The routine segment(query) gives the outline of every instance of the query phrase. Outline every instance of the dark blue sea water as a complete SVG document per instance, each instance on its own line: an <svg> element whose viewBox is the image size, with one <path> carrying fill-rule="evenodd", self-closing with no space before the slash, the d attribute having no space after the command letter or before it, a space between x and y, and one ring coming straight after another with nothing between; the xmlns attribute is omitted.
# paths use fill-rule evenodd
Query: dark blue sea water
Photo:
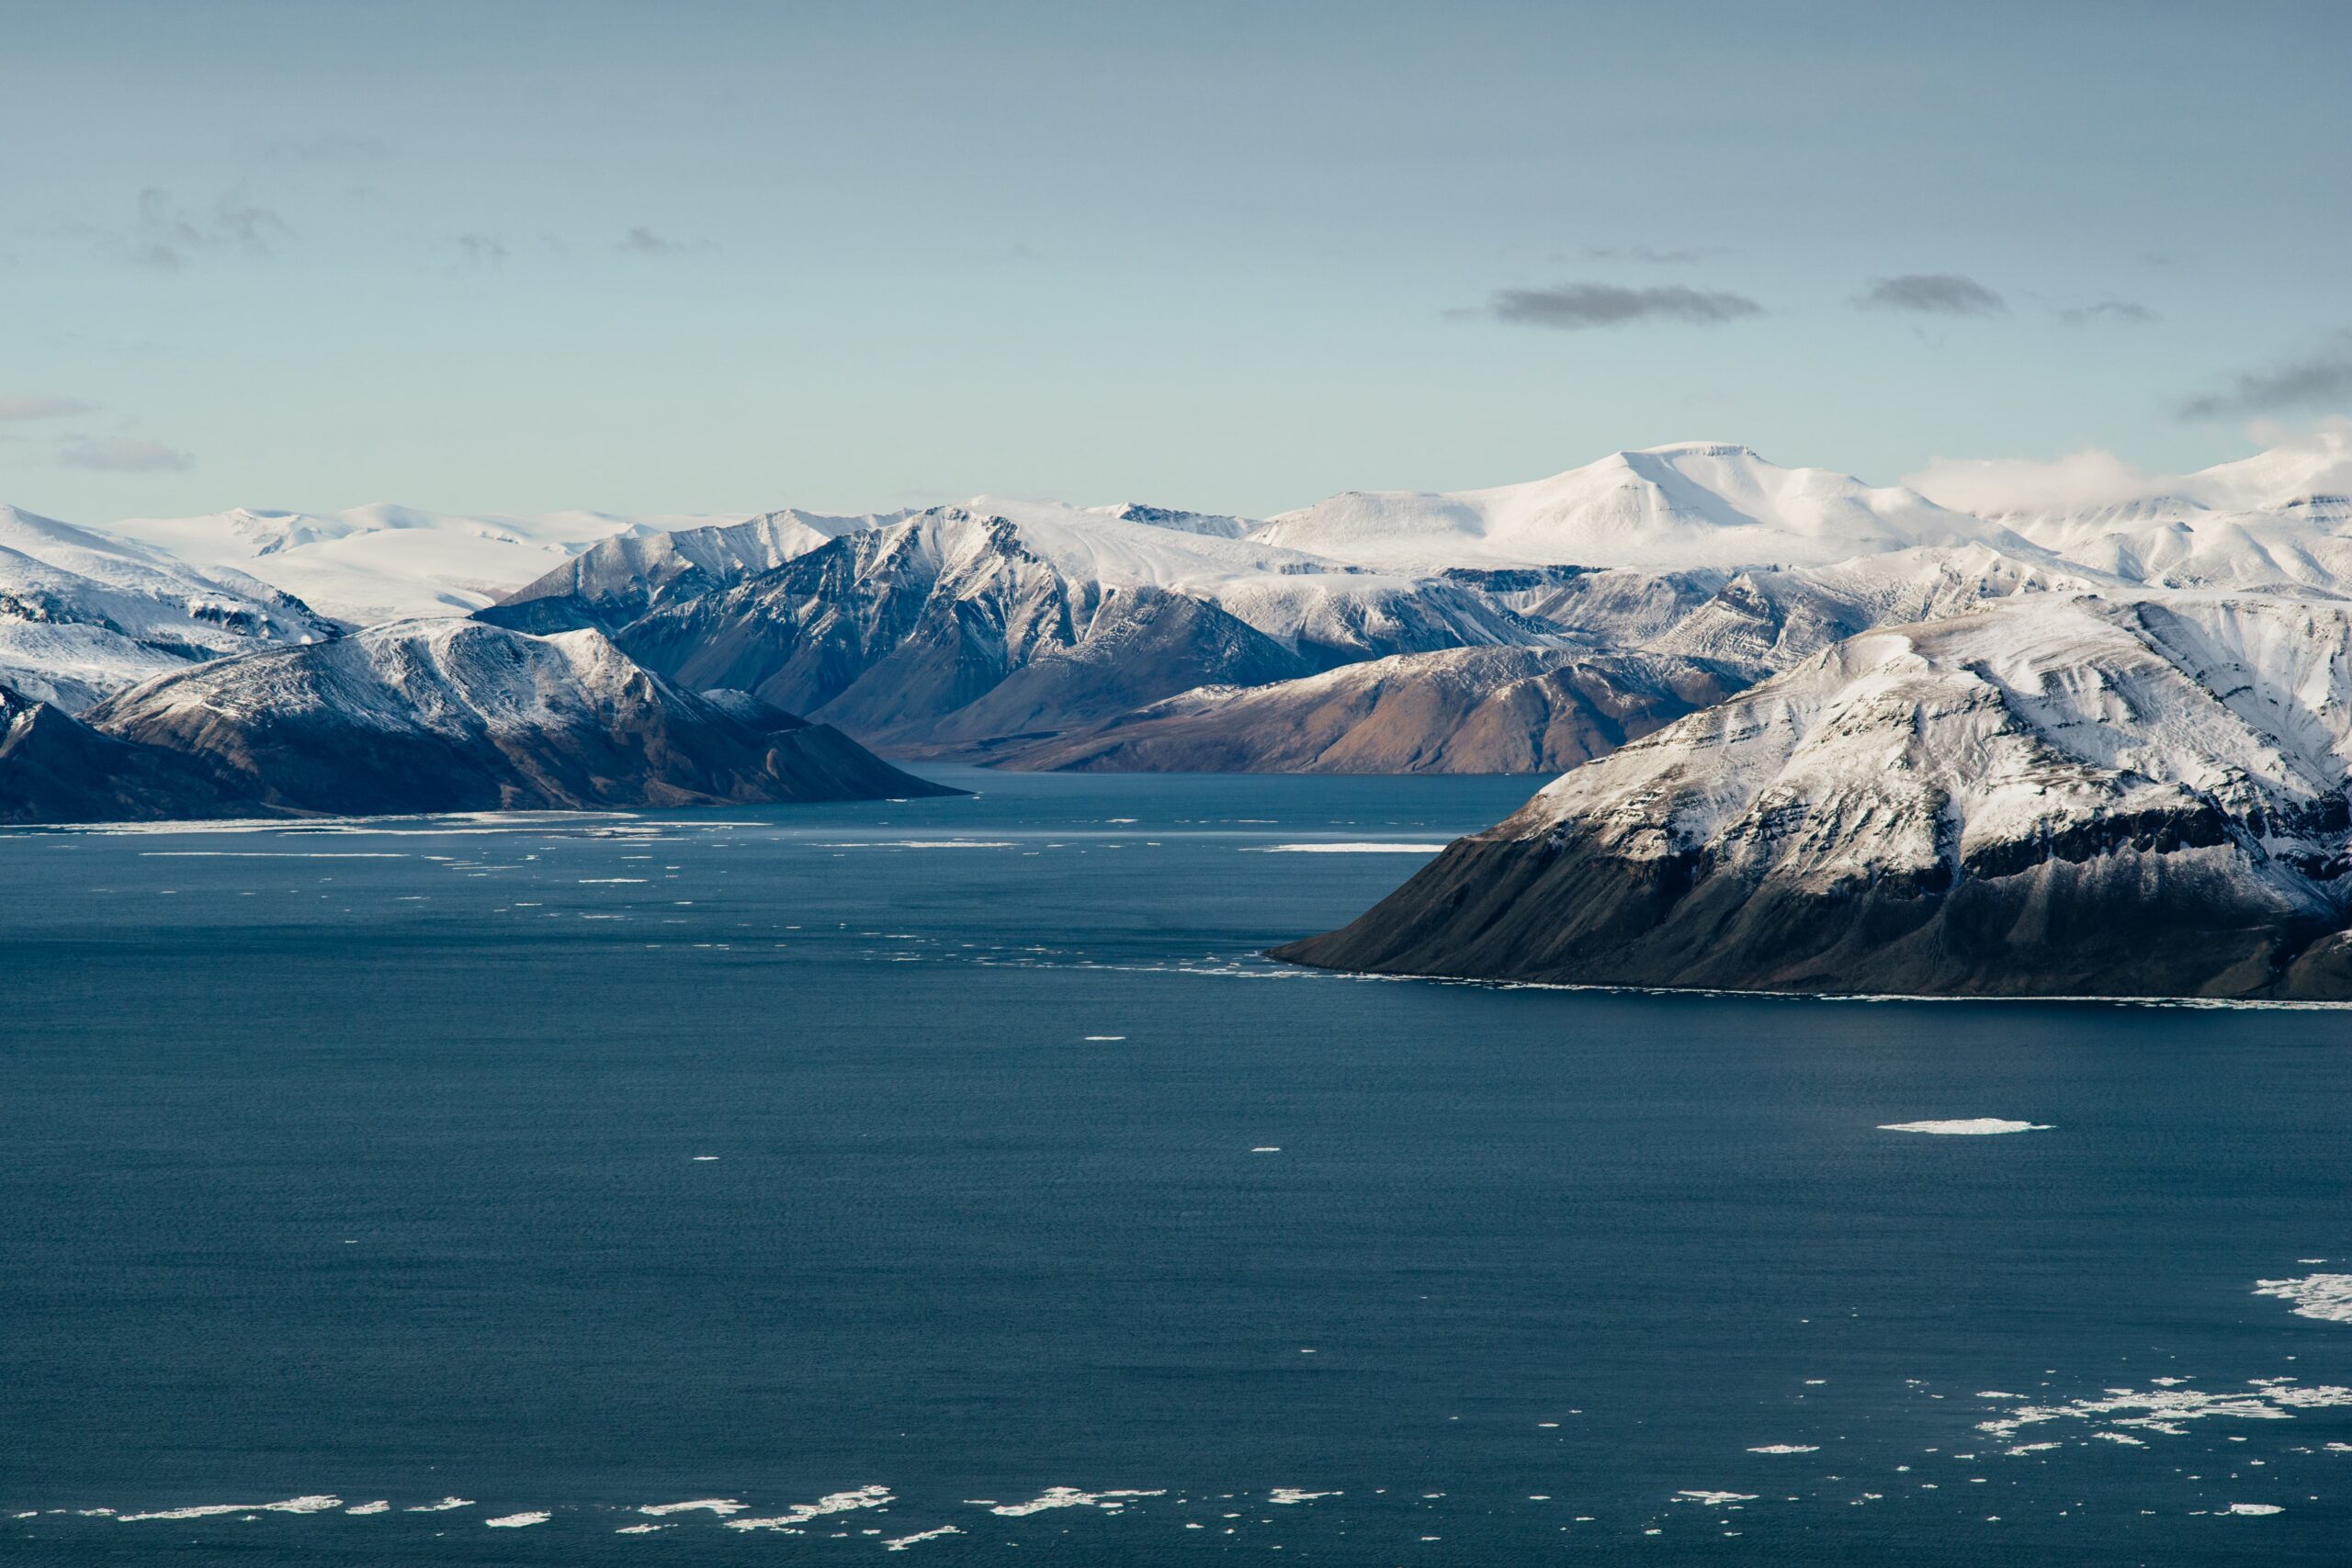
<svg viewBox="0 0 2352 1568"><path fill-rule="evenodd" d="M1794 1002L1357 981L1268 964L1258 948L1351 917L1420 863L1413 852L1267 852L1284 843L1430 843L1497 819L1527 793L1524 781L963 776L978 799L663 817L421 822L349 830L0 834L0 1560L15 1562L707 1564L862 1562L1136 1563L2342 1562L2352 1528L2352 1326L2256 1286L2352 1270L2352 1016L2338 1011ZM1982 1116L2045 1125L2007 1135L1926 1135L1881 1124Z"/></svg>

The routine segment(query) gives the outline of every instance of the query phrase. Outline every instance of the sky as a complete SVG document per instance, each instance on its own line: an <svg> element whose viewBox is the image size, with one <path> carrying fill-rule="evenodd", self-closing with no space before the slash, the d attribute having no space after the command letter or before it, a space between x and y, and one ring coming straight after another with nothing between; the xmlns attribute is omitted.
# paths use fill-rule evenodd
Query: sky
<svg viewBox="0 0 2352 1568"><path fill-rule="evenodd" d="M2225 460L2352 410L2352 104L2317 65L2352 58L2352 6L2042 4L2030 6L1115 4L819 5L0 1L0 499L84 523L255 505L324 510L383 500L457 511L734 512L792 505L857 513L988 493L1269 513L1347 489L1448 489L1532 479L1626 447L1709 438L1890 483L1939 460L2099 455L2160 473Z"/></svg>

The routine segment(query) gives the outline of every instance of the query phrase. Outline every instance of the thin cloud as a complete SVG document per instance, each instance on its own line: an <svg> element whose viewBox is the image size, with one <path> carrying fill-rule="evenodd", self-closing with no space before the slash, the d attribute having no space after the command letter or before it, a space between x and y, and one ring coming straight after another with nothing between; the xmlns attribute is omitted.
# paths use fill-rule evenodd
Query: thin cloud
<svg viewBox="0 0 2352 1568"><path fill-rule="evenodd" d="M1599 283L1577 283L1540 289L1502 289L1493 295L1482 312L1500 321L1568 331L1613 326L1648 321L1668 321L1712 326L1763 313L1763 307L1752 299L1729 291L1703 291L1679 285L1637 288Z"/></svg>
<svg viewBox="0 0 2352 1568"><path fill-rule="evenodd" d="M155 186L141 190L130 226L105 235L111 247L131 263L162 270L178 270L200 254L232 252L255 257L270 256L274 243L293 232L278 213L239 194L223 194L207 209L193 209L177 202L168 192Z"/></svg>
<svg viewBox="0 0 2352 1568"><path fill-rule="evenodd" d="M1647 265L1693 265L1729 254L1730 247L1719 245L1690 248L1663 249L1643 244L1627 246L1587 245L1579 252L1584 259L1612 262L1626 261Z"/></svg>
<svg viewBox="0 0 2352 1568"><path fill-rule="evenodd" d="M2309 354L2264 369L2236 374L2228 390L2209 393L2188 400L2180 409L2181 417L2193 420L2269 414L2352 402L2352 329L2333 333Z"/></svg>
<svg viewBox="0 0 2352 1568"><path fill-rule="evenodd" d="M190 454L157 441L127 436L75 436L61 444L56 456L58 466L106 473L140 474L186 471L195 465Z"/></svg>
<svg viewBox="0 0 2352 1568"><path fill-rule="evenodd" d="M505 245L492 237L477 232L467 232L455 237L454 243L466 262L476 266L489 266L497 265L506 260L510 253Z"/></svg>
<svg viewBox="0 0 2352 1568"><path fill-rule="evenodd" d="M70 417L97 412L96 406L79 400L64 397L35 396L0 396L0 423L25 422Z"/></svg>
<svg viewBox="0 0 2352 1568"><path fill-rule="evenodd" d="M2086 448L2050 460L2013 458L1978 459L1935 458L1920 470L1904 477L1902 483L1944 506L1986 517L2086 511L2162 494L2177 483L2177 478L2143 470L2104 448Z"/></svg>
<svg viewBox="0 0 2352 1568"><path fill-rule="evenodd" d="M2145 324L2161 319L2154 310L2133 301L2109 299L2093 304L2061 308L2055 311L2058 319L2069 325L2085 325L2101 321L2112 321L2132 324Z"/></svg>
<svg viewBox="0 0 2352 1568"><path fill-rule="evenodd" d="M1934 315L1962 316L1996 314L2007 311L2007 303L1999 293L1962 275L1939 273L1903 275L1874 278L1868 288L1851 299L1856 308Z"/></svg>
<svg viewBox="0 0 2352 1568"><path fill-rule="evenodd" d="M378 163L391 155L389 145L373 138L338 134L326 134L311 138L277 140L264 144L263 151L268 156L306 163L352 164Z"/></svg>
<svg viewBox="0 0 2352 1568"><path fill-rule="evenodd" d="M716 248L707 241L678 241L663 237L643 224L632 227L621 240L615 242L614 249L624 254L645 256L661 256L697 253Z"/></svg>

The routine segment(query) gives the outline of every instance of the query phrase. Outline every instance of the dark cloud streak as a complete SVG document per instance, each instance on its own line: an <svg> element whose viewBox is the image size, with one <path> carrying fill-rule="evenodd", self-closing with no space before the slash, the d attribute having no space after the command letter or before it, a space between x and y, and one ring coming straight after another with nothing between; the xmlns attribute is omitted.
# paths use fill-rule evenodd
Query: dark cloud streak
<svg viewBox="0 0 2352 1568"><path fill-rule="evenodd" d="M1613 326L1648 321L1668 321L1712 326L1763 313L1763 308L1751 298L1726 291L1702 291L1680 285L1634 288L1604 283L1577 283L1539 289L1502 289L1493 294L1483 313L1503 322L1571 331Z"/></svg>
<svg viewBox="0 0 2352 1568"><path fill-rule="evenodd" d="M1962 275L1939 273L1903 275L1874 278L1869 288L1851 300L1858 309L1951 316L1986 315L2006 312L2007 303L1997 292Z"/></svg>
<svg viewBox="0 0 2352 1568"><path fill-rule="evenodd" d="M2186 401L2178 411L2184 419L2201 420L2299 411L2352 402L2352 330L2340 330L2329 335L2309 354L2264 369L2236 374L2228 391L2207 393Z"/></svg>

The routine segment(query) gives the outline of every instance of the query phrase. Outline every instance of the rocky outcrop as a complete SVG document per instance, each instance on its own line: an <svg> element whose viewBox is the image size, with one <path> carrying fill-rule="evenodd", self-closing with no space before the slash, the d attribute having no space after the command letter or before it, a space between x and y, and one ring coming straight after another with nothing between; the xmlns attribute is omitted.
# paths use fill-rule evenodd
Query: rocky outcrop
<svg viewBox="0 0 2352 1568"><path fill-rule="evenodd" d="M1339 968L1585 984L1862 994L2349 998L2346 759L2352 759L2352 610L2270 600L2092 601L2037 595L1966 617L1859 636L1755 688L1564 776L1497 829L1459 841L1382 904L1343 930L1277 949L1279 957Z"/></svg>

